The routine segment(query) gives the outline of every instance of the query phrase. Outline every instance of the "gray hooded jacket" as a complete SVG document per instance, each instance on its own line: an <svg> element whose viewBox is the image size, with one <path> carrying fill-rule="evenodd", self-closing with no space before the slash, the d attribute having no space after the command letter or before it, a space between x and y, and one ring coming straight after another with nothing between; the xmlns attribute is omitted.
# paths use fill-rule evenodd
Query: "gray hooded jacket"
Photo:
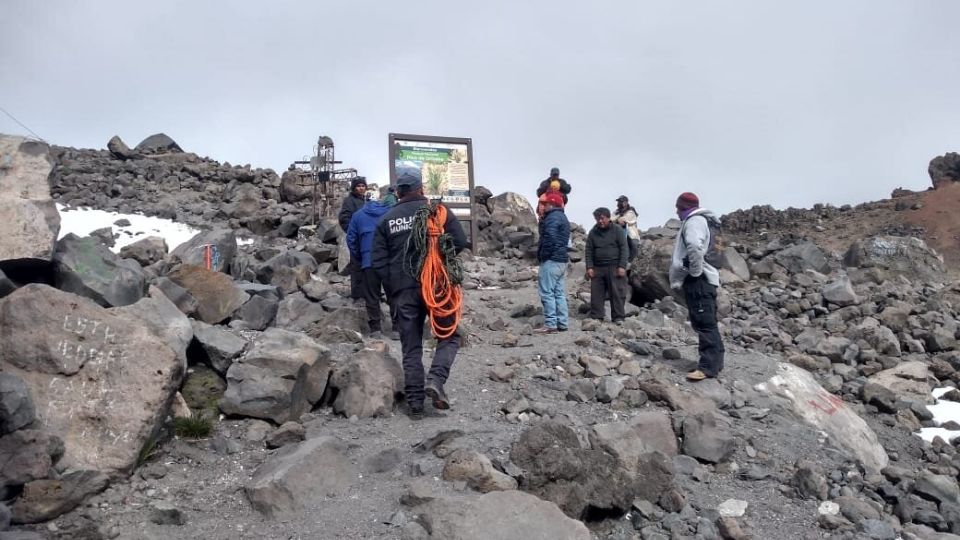
<svg viewBox="0 0 960 540"><path fill-rule="evenodd" d="M670 286L675 289L681 289L684 278L688 275L698 277L702 274L706 276L709 283L715 286L720 286L719 270L703 260L710 243L710 232L706 216L714 217L710 211L705 209L697 209L684 220L676 239L669 274ZM684 266L684 258L687 262L687 267Z"/></svg>

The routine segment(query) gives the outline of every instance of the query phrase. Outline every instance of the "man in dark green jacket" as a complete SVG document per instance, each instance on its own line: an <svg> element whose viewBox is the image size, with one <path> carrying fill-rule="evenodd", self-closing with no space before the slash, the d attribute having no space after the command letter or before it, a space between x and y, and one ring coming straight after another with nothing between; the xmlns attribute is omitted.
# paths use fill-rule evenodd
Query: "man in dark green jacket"
<svg viewBox="0 0 960 540"><path fill-rule="evenodd" d="M624 231L619 225L611 222L611 214L609 209L602 207L592 212L597 223L588 234L585 253L586 269L586 277L591 280L591 317L603 322L605 315L605 300L609 294L611 308L611 318L615 324L621 324L625 316L626 274L629 249Z"/></svg>

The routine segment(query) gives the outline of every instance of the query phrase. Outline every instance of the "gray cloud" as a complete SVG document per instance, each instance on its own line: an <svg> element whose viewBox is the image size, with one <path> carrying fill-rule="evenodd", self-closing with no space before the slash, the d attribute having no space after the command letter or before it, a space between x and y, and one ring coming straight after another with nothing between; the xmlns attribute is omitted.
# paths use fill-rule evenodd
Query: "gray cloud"
<svg viewBox="0 0 960 540"><path fill-rule="evenodd" d="M671 215L673 200L680 191L697 191L705 205L722 212L749 205L808 206L816 202L851 203L886 197L894 187L925 188L927 160L960 144L960 34L952 27L960 14L960 4L946 0L925 2L875 1L776 3L762 1L685 3L534 1L449 4L445 2L169 2L154 3L5 0L0 25L0 104L55 144L100 148L116 133L132 145L153 132L165 131L185 148L221 160L279 169L308 153L318 134L328 134L336 140L338 157L374 179L386 178L388 132L473 137L477 181L495 191L531 191L553 165L574 185L569 212L575 220L589 224L591 210L625 193L635 202L644 225L660 224ZM0 115L0 132L24 132Z"/></svg>

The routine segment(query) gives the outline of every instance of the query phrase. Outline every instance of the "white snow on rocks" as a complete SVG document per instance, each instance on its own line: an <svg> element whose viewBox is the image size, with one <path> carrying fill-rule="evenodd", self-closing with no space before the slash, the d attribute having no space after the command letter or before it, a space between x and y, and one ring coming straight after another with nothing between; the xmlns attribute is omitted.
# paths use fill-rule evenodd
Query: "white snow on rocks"
<svg viewBox="0 0 960 540"><path fill-rule="evenodd" d="M939 425L951 420L960 423L960 403L939 399L949 391L954 389L953 387L935 388L932 393L933 397L937 399L936 404L926 406L934 416L933 420ZM960 431L953 431L938 427L931 427L927 428L923 428L917 433L920 437L931 443L935 437L939 436L945 441L949 442L953 439L960 437Z"/></svg>

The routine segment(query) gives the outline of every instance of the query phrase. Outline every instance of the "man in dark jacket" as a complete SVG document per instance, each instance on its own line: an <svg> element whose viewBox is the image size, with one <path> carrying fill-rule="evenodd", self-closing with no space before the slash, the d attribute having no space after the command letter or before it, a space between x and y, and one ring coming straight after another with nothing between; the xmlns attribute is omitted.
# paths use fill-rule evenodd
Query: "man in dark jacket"
<svg viewBox="0 0 960 540"><path fill-rule="evenodd" d="M567 248L570 236L570 227L568 219L563 210L563 202L561 194L557 192L549 192L544 197L544 216L540 224L540 237L538 249L538 259L540 263L538 283L540 296L544 312L544 326L535 332L547 334L568 330L568 308L565 290L565 279L568 260Z"/></svg>
<svg viewBox="0 0 960 540"><path fill-rule="evenodd" d="M422 342L427 309L422 297L419 276L411 276L406 270L410 265L407 243L417 210L430 204L424 194L420 172L415 170L401 174L397 181L398 203L380 219L375 231L372 255L372 266L389 292L398 320L405 378L404 391L411 419L418 420L423 417L425 396L429 396L436 409L448 409L450 405L443 389L460 345L460 339L457 333L447 338L438 340L428 378L425 383ZM443 230L452 237L457 254L467 246L466 237L459 221L452 212L448 212ZM449 324L453 322L440 319L440 324Z"/></svg>
<svg viewBox="0 0 960 540"><path fill-rule="evenodd" d="M364 296L371 335L375 337L382 332L380 303L382 286L381 281L372 267L372 249L375 230L380 218L391 208L392 204L387 204L372 200L366 203L359 211L355 212L351 219L347 232L347 245L351 254L351 258L359 261L363 272ZM394 331L397 331L395 312L391 304L390 311Z"/></svg>
<svg viewBox="0 0 960 540"><path fill-rule="evenodd" d="M359 176L351 179L351 191L344 199L338 217L338 221L341 228L346 234L351 220L354 213L364 206L366 201L365 196L367 187L365 178ZM350 297L356 302L364 297L363 272L359 260L354 259L351 255L351 259L348 267L351 284L351 290Z"/></svg>
<svg viewBox="0 0 960 540"><path fill-rule="evenodd" d="M552 187L562 194L564 206L568 203L568 195L572 189L567 181L559 177L559 169L555 167L551 169L549 177L541 182L536 191L538 197L544 194Z"/></svg>
<svg viewBox="0 0 960 540"><path fill-rule="evenodd" d="M627 261L629 252L626 235L620 226L611 222L611 214L609 209L602 207L592 212L597 223L588 234L585 253L586 277L591 280L591 317L603 322L605 314L605 300L609 294L611 308L611 318L615 324L621 324L625 316L626 275Z"/></svg>

